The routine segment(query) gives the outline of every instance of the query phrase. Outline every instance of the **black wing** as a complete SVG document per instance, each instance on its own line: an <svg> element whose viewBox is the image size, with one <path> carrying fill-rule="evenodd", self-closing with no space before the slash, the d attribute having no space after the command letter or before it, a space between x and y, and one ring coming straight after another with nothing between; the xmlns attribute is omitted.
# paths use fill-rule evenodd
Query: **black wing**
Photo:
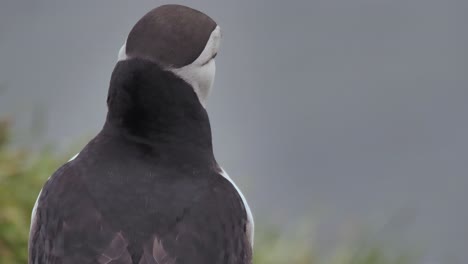
<svg viewBox="0 0 468 264"><path fill-rule="evenodd" d="M95 206L93 201L81 179L75 174L68 163L58 170L45 185L39 198L30 233L29 264L42 264L107 263L131 264L132 260L127 249L128 243L122 233L106 223L102 215Z"/></svg>
<svg viewBox="0 0 468 264"><path fill-rule="evenodd" d="M102 210L82 179L68 163L58 170L45 185L39 199L30 236L29 263L34 264L171 264L181 263L194 264L202 263L245 264L250 263L252 253L246 232L247 218L243 204L237 192L229 182L219 175L212 177L209 187L191 203L179 209L180 214L173 216L174 223L167 224L168 220L153 219L155 224L152 232L138 237L143 239L135 239L134 234L145 230L138 230L139 226L131 223L123 225L104 215ZM162 214L162 219L169 219Z"/></svg>

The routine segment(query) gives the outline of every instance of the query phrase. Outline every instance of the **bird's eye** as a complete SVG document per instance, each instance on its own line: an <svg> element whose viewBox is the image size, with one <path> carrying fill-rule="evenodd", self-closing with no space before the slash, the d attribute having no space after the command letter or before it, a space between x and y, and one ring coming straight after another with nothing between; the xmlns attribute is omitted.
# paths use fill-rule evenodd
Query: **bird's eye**
<svg viewBox="0 0 468 264"><path fill-rule="evenodd" d="M207 61L202 64L202 66L206 65L207 64L214 59L215 59L215 58L217 55L217 53L214 53L211 57L211 58L207 60Z"/></svg>

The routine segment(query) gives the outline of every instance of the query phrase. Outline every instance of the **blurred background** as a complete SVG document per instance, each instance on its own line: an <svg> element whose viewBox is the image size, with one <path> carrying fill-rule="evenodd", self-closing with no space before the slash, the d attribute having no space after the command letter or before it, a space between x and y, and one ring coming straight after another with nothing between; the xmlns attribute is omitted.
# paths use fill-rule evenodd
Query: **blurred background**
<svg viewBox="0 0 468 264"><path fill-rule="evenodd" d="M468 15L468 2L460 0L376 0L214 1L142 1L104 0L98 1L0 0L0 117L2 121L0 135L0 263L25 263L30 210L43 183L60 164L69 158L100 130L105 119L107 89L118 51L134 23L149 10L163 3L185 4L203 11L213 17L223 29L223 43L217 59L217 76L208 107L213 133L216 158L245 193L256 219L256 263L466 263L468 244L468 102Z"/></svg>

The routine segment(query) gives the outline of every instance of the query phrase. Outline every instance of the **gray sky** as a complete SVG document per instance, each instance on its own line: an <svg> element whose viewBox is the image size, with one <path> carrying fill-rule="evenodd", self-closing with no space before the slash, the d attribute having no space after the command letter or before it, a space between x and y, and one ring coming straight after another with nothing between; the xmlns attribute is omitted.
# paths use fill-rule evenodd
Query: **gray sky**
<svg viewBox="0 0 468 264"><path fill-rule="evenodd" d="M214 136L215 151L219 161L244 191L255 215L281 222L311 215L327 222L327 230L334 230L347 221L372 222L390 217L402 208L408 208L415 214L402 233L404 240L424 243L433 260L443 262L447 257L467 259L468 235L468 121L468 33L468 2L461 0L392 0L242 1L194 1L176 1L204 11L222 25L223 43L217 59L217 76L208 107ZM44 111L46 119L44 140L65 145L97 132L102 126L106 111L105 103L109 79L120 47L133 24L151 8L170 1L134 1L112 0L100 1L0 0L0 88L0 116L11 114L17 118L18 139L24 140L33 117Z"/></svg>

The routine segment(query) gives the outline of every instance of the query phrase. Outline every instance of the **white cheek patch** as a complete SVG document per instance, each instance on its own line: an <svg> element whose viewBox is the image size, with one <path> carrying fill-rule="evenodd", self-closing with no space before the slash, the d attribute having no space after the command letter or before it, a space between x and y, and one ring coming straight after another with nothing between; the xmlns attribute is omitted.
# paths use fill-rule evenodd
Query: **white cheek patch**
<svg viewBox="0 0 468 264"><path fill-rule="evenodd" d="M191 85L197 95L202 106L206 107L207 98L210 93L214 81L216 69L214 57L212 60L213 55L217 53L219 49L221 40L221 31L218 25L212 32L204 49L197 59L190 64L180 68L169 68L167 69L175 74ZM118 61L123 61L129 59L126 53L126 43L120 48L118 55Z"/></svg>
<svg viewBox="0 0 468 264"><path fill-rule="evenodd" d="M246 200L241 191L236 185L234 182L224 170L225 169L221 168L221 175L229 181L237 191L243 202L247 215L247 236L249 237L249 241L252 248L253 248L254 242L254 219L250 208Z"/></svg>
<svg viewBox="0 0 468 264"><path fill-rule="evenodd" d="M212 86L214 81L216 69L214 59L213 59L204 65L191 64L181 68L177 69L171 69L172 72L181 78L192 86L199 99L199 100L203 107L207 108L206 107L207 98L211 91Z"/></svg>
<svg viewBox="0 0 468 264"><path fill-rule="evenodd" d="M123 61L128 59L128 57L126 53L126 41L120 49L118 55L118 62L121 61Z"/></svg>
<svg viewBox="0 0 468 264"><path fill-rule="evenodd" d="M203 107L206 107L206 102L215 78L215 63L214 59L211 59L219 50L221 39L221 31L218 25L213 31L204 49L197 59L192 63L181 68L171 69L170 70L191 85L194 89Z"/></svg>

